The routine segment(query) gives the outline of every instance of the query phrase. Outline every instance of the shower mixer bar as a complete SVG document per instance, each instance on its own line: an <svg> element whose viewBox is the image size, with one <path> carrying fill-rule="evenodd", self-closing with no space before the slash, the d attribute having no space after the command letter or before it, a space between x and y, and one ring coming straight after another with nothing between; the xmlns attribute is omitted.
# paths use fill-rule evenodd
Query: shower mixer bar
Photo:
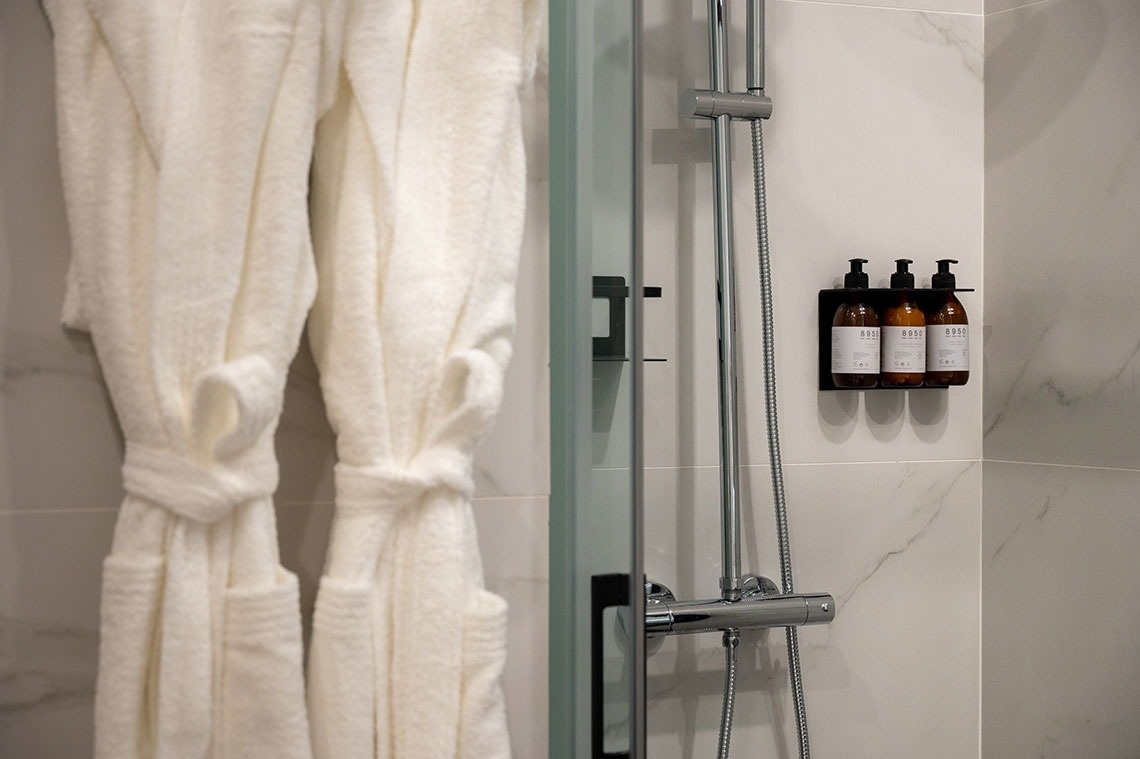
<svg viewBox="0 0 1140 759"><path fill-rule="evenodd" d="M740 600L731 602L723 599L677 602L669 588L658 584L649 584L646 589L646 636L653 637L674 634L825 624L833 620L835 612L835 603L832 595L824 593L804 594L779 594L770 579L745 577L745 590Z"/></svg>

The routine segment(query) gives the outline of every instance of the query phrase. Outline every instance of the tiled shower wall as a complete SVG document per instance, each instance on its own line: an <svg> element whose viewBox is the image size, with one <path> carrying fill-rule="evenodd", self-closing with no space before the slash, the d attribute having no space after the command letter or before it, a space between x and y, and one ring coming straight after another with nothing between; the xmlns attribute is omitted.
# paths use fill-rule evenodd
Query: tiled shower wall
<svg viewBox="0 0 1140 759"><path fill-rule="evenodd" d="M986 18L986 351L983 542L983 753L992 758L1140 757L1140 563L1135 545L1140 532L1140 298L1136 270L1140 260L1140 110L1140 4L1130 0L1054 0Z"/></svg>
<svg viewBox="0 0 1140 759"><path fill-rule="evenodd" d="M119 481L122 442L88 337L63 331L59 323L69 243L56 154L51 36L36 0L0 1L0 341L4 372L0 381L0 756L9 759L66 759L90 755L100 576L122 492ZM510 649L506 685L514 754L520 758L546 755L547 572L546 507L549 488L548 417L545 70L524 97L530 174L526 242L520 275L518 326L503 412L477 459L476 509L488 586L511 602ZM277 442L282 478L277 498L281 550L284 563L300 575L306 616L311 609L332 510L333 436L326 423L314 365L304 347L291 372Z"/></svg>
<svg viewBox="0 0 1140 759"><path fill-rule="evenodd" d="M856 2L769 1L768 89L777 111L766 127L784 449L800 590L831 590L841 603L835 624L802 632L812 744L820 755L852 757L1140 757L1140 732L1133 717L1140 702L1140 639L1136 634L1140 563L1135 559L1140 463L1140 299L1135 288L1140 202L1140 6L1127 0ZM678 92L705 83L704 3L681 1L647 10L648 278L657 277L676 301L655 306L672 323L650 331L648 353L678 360L647 368L649 573L687 597L715 595L718 568L716 433L708 135L672 117ZM872 283L884 284L891 257L909 256L925 274L933 257L959 257L959 284L982 289L963 298L972 318L976 365L971 386L946 393L818 394L814 389L813 290L837 283L844 258L871 258ZM716 741L722 656L715 635L669 642L650 662L650 743L652 756L710 756ZM745 250L753 242L746 131L737 128L736 196L744 392L746 484L754 507L746 518L746 565L775 577L761 413L755 281ZM734 746L795 755L779 634L746 649Z"/></svg>
<svg viewBox="0 0 1140 759"><path fill-rule="evenodd" d="M765 126L781 432L797 590L834 593L839 608L833 624L800 632L813 752L820 757L960 759L978 755L982 372L965 387L946 390L818 392L816 291L838 285L851 257L867 258L872 286L885 286L896 258L911 258L919 281L927 286L937 258L959 259L958 284L981 289L983 232L983 27L981 2L912 2L911 8L774 0L767 3L767 92L774 100L774 116ZM647 573L685 598L716 597L720 564L712 182L707 126L677 118L677 97L688 87L707 87L706 2L673 0L646 5L646 284L663 286L663 300L647 302L647 355L669 359L646 367ZM745 569L779 580L764 427L759 296L748 128L734 126L735 229L741 374ZM649 756L668 758L715 756L723 666L719 635L672 638L649 660ZM734 745L735 755L794 756L796 751L782 631L744 635ZM973 323L972 364L981 367L983 307L980 292L961 296ZM743 13L737 11L730 40L734 87L743 87Z"/></svg>

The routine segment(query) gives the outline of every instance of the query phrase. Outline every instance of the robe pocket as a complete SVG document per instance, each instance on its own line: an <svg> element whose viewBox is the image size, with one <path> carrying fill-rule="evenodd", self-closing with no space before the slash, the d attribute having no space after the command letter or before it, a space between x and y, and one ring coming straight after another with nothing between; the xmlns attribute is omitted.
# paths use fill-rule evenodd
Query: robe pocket
<svg viewBox="0 0 1140 759"><path fill-rule="evenodd" d="M368 630L370 626L373 587L370 583L348 582L326 577L321 578L313 616L314 639L319 633L339 638L347 637L348 641L363 645L370 637ZM361 633L365 633L366 637L358 638Z"/></svg>
<svg viewBox="0 0 1140 759"><path fill-rule="evenodd" d="M367 583L345 582L324 576L320 583L313 618L313 630L309 656L308 696L313 736L314 755L319 759L355 759L374 756L377 688L373 651L373 635L371 617L373 587Z"/></svg>
<svg viewBox="0 0 1140 759"><path fill-rule="evenodd" d="M259 0L255 3L232 3L224 6L224 20L220 27L227 35L236 39L248 39L268 36L291 35L306 0Z"/></svg>
<svg viewBox="0 0 1140 759"><path fill-rule="evenodd" d="M101 614L104 626L109 623L124 624L136 627L148 625L153 628L156 613L161 597L160 589L165 575L165 560L161 557L129 557L109 556L104 560L102 586Z"/></svg>
<svg viewBox="0 0 1140 759"><path fill-rule="evenodd" d="M464 617L462 665L462 683L458 756L462 759L505 759L510 756L509 738L501 679L506 660L508 604L503 598L484 589L476 589L468 601Z"/></svg>
<svg viewBox="0 0 1140 759"><path fill-rule="evenodd" d="M497 664L499 672L505 663L508 611L508 604L504 598L485 589L480 588L474 590L466 606L464 617L463 649L464 653L464 670L466 675L468 664L477 665L481 668Z"/></svg>
<svg viewBox="0 0 1140 759"><path fill-rule="evenodd" d="M101 619L97 688L95 702L95 756L99 759L147 754L152 738L150 718L154 711L153 697L156 692L149 685L155 666L156 651L155 638L166 564L161 557L125 557L111 556L105 560L102 580Z"/></svg>
<svg viewBox="0 0 1140 759"><path fill-rule="evenodd" d="M304 691L302 638L298 583L295 575L279 567L277 583L268 586L226 589L225 600L224 660L222 670L223 704L222 708L224 757L279 759L303 759L309 756L309 734Z"/></svg>
<svg viewBox="0 0 1140 759"><path fill-rule="evenodd" d="M290 657L299 656L301 652L301 616L299 598L299 584L296 575L279 566L277 573L278 581L272 584L248 588L232 587L225 590L227 649L238 651L247 648L260 650L270 645L278 655Z"/></svg>

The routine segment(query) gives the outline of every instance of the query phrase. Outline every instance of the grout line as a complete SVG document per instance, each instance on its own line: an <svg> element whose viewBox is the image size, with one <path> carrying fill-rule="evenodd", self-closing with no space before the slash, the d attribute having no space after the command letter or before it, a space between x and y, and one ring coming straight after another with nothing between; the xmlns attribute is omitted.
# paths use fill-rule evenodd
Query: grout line
<svg viewBox="0 0 1140 759"><path fill-rule="evenodd" d="M11 516L25 516L34 515L38 516L72 514L115 514L121 509L117 507L83 508L38 508L0 509L0 518ZM531 495L477 496L472 499L473 504L500 501L549 501L549 494ZM275 501L274 506L288 509L305 508L334 508L336 503L332 500L323 499L311 501L297 500Z"/></svg>
<svg viewBox="0 0 1140 759"><path fill-rule="evenodd" d="M1111 472L1140 473L1140 468L1102 466L1048 462L1039 462L984 458L958 458L954 459L876 460L784 463L785 469L815 467L944 464L962 464L987 463ZM119 512L119 506L96 508L62 508L0 509L0 518L12 516L78 514L102 514ZM549 493L524 495L485 495L472 497L472 503L549 501ZM317 507L335 507L335 501L322 499L313 501L287 500L274 502L276 506L286 508ZM719 465L646 466L646 471L661 472L691 470L719 470ZM768 469L768 463L741 464L744 469ZM608 467L595 470L611 472L628 471L622 467Z"/></svg>
<svg viewBox="0 0 1140 759"><path fill-rule="evenodd" d="M1047 4L1055 0L1032 0L1034 1L1021 4L1013 7L991 12L984 14L987 18L999 15L1019 11L1034 6Z"/></svg>
<svg viewBox="0 0 1140 759"><path fill-rule="evenodd" d="M550 493L526 495L477 495L472 498L472 503L492 501L545 501L550 499Z"/></svg>
<svg viewBox="0 0 1140 759"><path fill-rule="evenodd" d="M107 507L101 508L46 508L24 509L0 509L0 518L8 516L49 515L72 514L113 514L119 512L119 506L111 508Z"/></svg>
<svg viewBox="0 0 1140 759"><path fill-rule="evenodd" d="M973 458L927 459L907 459L873 460L830 462L817 462L785 463L784 467L808 467L841 466L890 465L935 464L966 463L979 463L982 459L978 457ZM756 468L767 467L767 464L750 464L749 467Z"/></svg>
<svg viewBox="0 0 1140 759"><path fill-rule="evenodd" d="M1055 0L1032 0L1013 7L995 11L988 11L983 10L979 12L961 11L955 11L940 9L924 9L867 3L856 3L836 2L829 0L782 0L785 2L805 5L809 4L836 7L856 8L870 10L897 11L901 12L931 14L948 15L987 18L1003 14L1014 12L1031 7L1055 2Z"/></svg>
<svg viewBox="0 0 1140 759"><path fill-rule="evenodd" d="M922 9L864 3L833 2L828 0L783 0L783 2L795 3L803 5L816 5L849 8L855 8L867 10L893 11L911 13L934 14L984 18L985 12L954 11L935 9ZM1042 3L1049 0L1037 0Z"/></svg>
<svg viewBox="0 0 1140 759"><path fill-rule="evenodd" d="M784 468L810 467L851 466L878 465L941 464L960 463L978 463L984 459L979 458L922 459L861 460L855 461L809 462L783 463ZM719 470L719 465L711 464L709 465L647 466L646 471L659 471L699 469ZM764 469L770 466L766 463L752 463L750 464L741 464L741 468L758 469ZM626 471L621 466L597 471Z"/></svg>
<svg viewBox="0 0 1140 759"><path fill-rule="evenodd" d="M1080 469L1096 471L1125 472L1136 473L1140 473L1140 468L1122 467L1114 467L1087 465L1046 462L1039 462L993 459L983 459L983 463L1007 464L1042 467Z"/></svg>

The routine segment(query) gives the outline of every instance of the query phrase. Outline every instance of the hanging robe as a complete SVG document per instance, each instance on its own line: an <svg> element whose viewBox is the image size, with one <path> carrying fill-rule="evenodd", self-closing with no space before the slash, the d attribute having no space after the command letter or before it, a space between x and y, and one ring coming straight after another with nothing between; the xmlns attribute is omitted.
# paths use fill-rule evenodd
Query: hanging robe
<svg viewBox="0 0 1140 759"><path fill-rule="evenodd" d="M59 142L73 251L64 322L90 331L125 440L124 499L103 576L99 664L95 708L95 757L109 759L210 757L304 759L311 756L305 708L297 579L279 565L272 494L279 479L273 445L286 376L316 285L305 205L321 47L320 7L314 0L47 0L55 38Z"/></svg>
<svg viewBox="0 0 1140 759"><path fill-rule="evenodd" d="M538 4L514 0L457 3L450 0L396 0L385 4L349 1L336 101L317 129L311 206L320 286L309 329L331 424L337 433L336 514L314 615L308 686L315 755L321 759L498 759L510 753L500 680L505 659L506 603L484 587L471 507L473 450L499 406L514 321L514 291L523 225L526 183L518 88L531 75L538 32Z"/></svg>

